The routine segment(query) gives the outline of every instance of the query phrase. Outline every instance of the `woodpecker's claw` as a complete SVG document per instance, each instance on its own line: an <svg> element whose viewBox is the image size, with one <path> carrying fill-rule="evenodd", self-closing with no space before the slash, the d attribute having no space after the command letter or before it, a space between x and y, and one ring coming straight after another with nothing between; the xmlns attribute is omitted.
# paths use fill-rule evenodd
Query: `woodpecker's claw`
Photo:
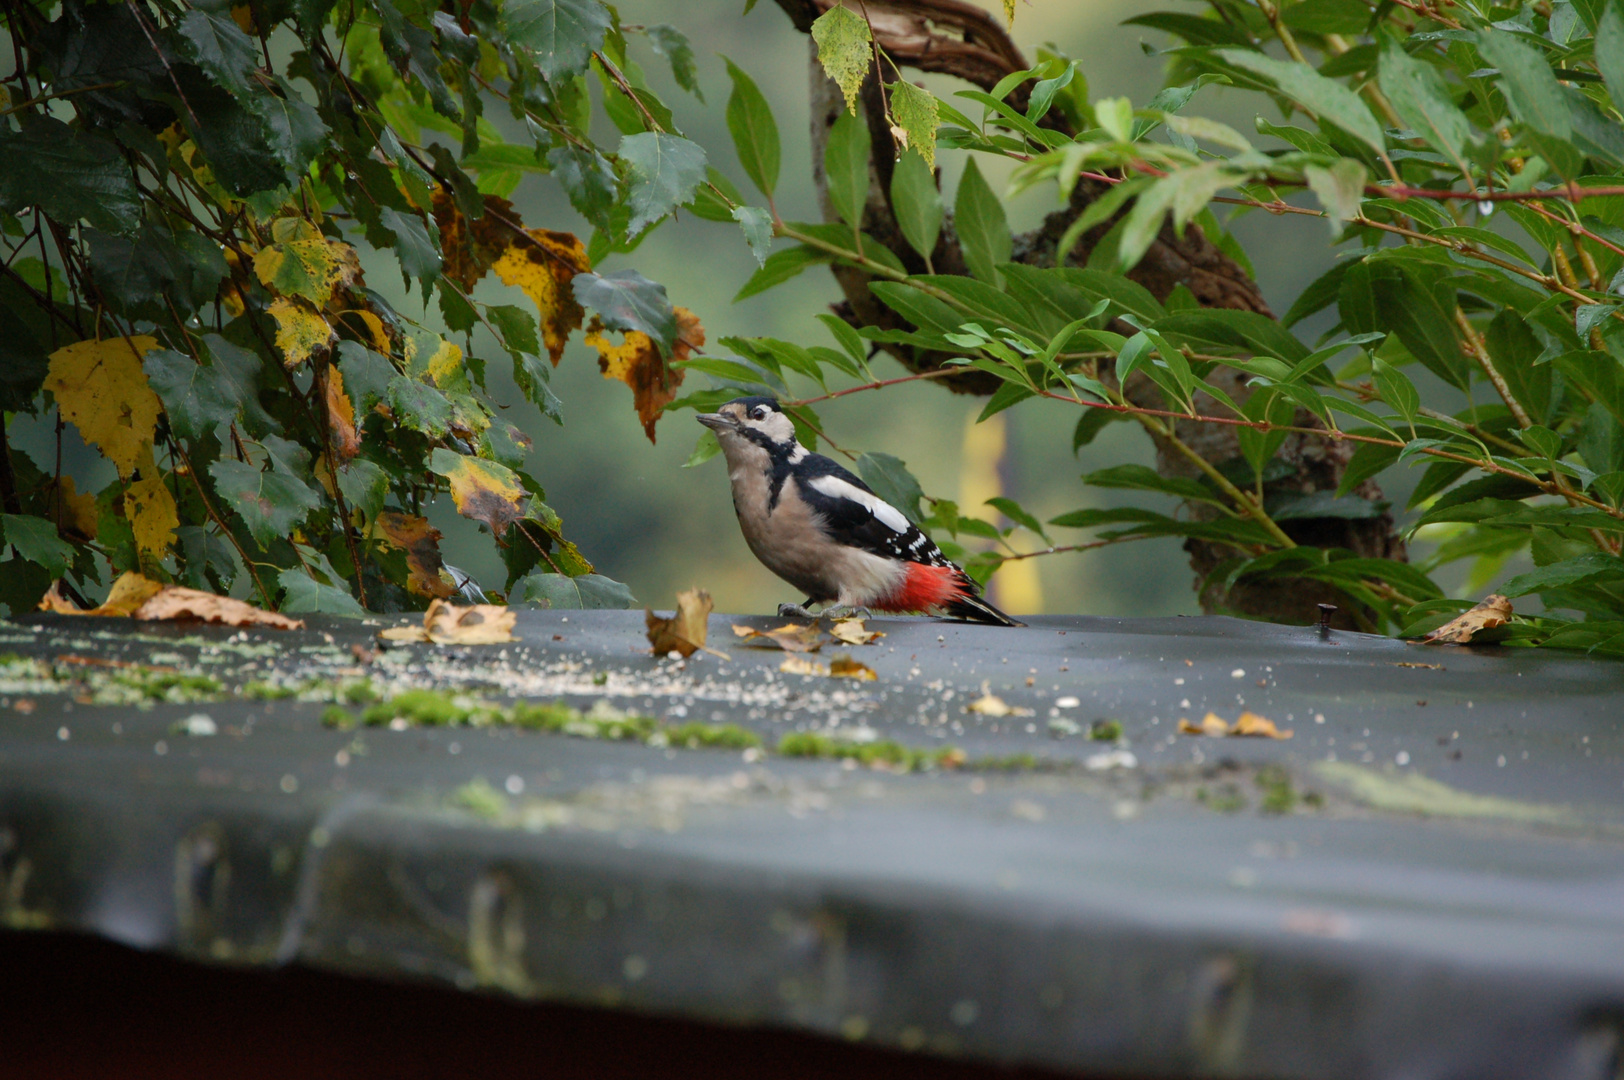
<svg viewBox="0 0 1624 1080"><path fill-rule="evenodd" d="M853 618L868 619L874 617L867 607L842 604L838 604L826 608L821 612L819 617L837 621Z"/></svg>
<svg viewBox="0 0 1624 1080"><path fill-rule="evenodd" d="M815 621L817 617L804 606L785 603L778 606L778 615L782 618L798 618L810 621Z"/></svg>

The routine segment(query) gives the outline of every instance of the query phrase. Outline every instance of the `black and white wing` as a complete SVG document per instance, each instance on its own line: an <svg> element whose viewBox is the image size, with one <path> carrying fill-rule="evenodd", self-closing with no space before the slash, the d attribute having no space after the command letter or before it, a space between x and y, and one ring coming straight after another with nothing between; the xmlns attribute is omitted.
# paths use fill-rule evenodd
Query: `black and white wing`
<svg viewBox="0 0 1624 1080"><path fill-rule="evenodd" d="M794 466L791 474L807 504L822 517L832 538L839 542L883 557L938 566L951 565L934 542L899 510L881 498L860 479L829 458L814 454L808 454Z"/></svg>

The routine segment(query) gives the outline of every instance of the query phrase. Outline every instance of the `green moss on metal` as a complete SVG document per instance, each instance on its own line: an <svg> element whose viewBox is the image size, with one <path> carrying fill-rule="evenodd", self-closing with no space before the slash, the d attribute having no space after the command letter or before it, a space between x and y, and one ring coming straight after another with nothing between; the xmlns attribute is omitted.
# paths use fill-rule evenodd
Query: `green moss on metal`
<svg viewBox="0 0 1624 1080"><path fill-rule="evenodd" d="M909 747L891 740L859 741L835 738L819 733L799 732L786 735L779 742L777 752L782 756L839 760L851 760L868 767L882 767L899 773L960 766L966 760L963 751L955 747L919 748Z"/></svg>

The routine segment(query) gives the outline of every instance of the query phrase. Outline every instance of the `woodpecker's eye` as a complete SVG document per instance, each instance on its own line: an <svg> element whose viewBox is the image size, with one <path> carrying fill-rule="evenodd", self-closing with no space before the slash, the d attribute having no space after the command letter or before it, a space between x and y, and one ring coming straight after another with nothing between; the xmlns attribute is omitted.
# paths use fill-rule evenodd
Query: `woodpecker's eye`
<svg viewBox="0 0 1624 1080"><path fill-rule="evenodd" d="M769 410L764 406L757 406L752 413L753 418L757 420L766 420Z"/></svg>

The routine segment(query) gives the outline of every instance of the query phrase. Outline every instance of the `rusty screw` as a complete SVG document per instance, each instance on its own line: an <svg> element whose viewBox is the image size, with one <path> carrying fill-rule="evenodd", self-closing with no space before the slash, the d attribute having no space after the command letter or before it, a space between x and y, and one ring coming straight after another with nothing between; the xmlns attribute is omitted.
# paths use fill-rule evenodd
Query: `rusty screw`
<svg viewBox="0 0 1624 1080"><path fill-rule="evenodd" d="M1331 617L1338 609L1336 605L1325 603L1317 604L1320 614L1318 629L1321 638L1328 638L1331 629L1330 624Z"/></svg>

